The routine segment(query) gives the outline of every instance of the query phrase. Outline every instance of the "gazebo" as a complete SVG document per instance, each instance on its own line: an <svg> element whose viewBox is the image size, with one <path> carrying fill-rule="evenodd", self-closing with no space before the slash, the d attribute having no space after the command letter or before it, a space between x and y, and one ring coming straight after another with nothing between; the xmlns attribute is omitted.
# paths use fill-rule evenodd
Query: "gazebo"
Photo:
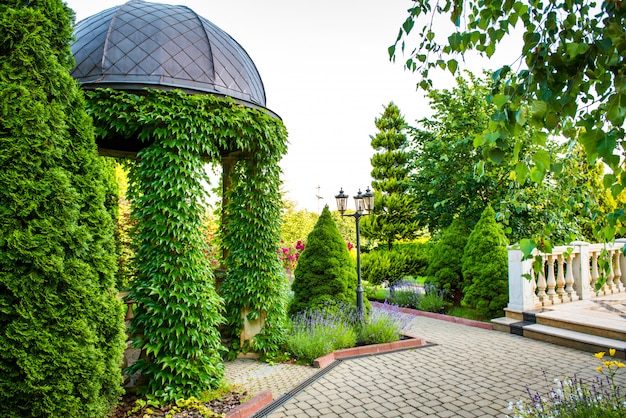
<svg viewBox="0 0 626 418"><path fill-rule="evenodd" d="M222 241L224 246L225 278L219 293L224 299L227 326L236 332L240 340L234 347L239 351L271 351L277 335L281 333L279 316L284 315L283 290L280 265L275 253L279 235L280 202L278 161L286 151L286 132L279 117L266 107L265 90L256 66L243 48L225 32L187 7L132 0L124 4L101 12L77 23L72 51L77 66L70 72L86 92L88 109L96 126L96 141L100 155L133 158L143 164L153 164L148 168L160 167L157 180L143 180L141 195L157 194L183 187L176 176L167 177L171 164L196 165L184 172L187 183L196 186L198 165L207 162L222 164ZM170 198L161 216L162 222L172 222L172 214L189 205L189 191L177 201ZM153 248L145 257L161 252L169 254L175 250L162 248L167 240L160 238L140 245ZM165 277L162 283L145 285L168 293L171 285ZM151 209L165 205L154 200L139 202L138 206ZM155 272L150 264L146 276L173 275ZM147 304L164 302L145 294ZM192 245L177 255L183 260ZM193 275L180 281L196 281Z"/></svg>

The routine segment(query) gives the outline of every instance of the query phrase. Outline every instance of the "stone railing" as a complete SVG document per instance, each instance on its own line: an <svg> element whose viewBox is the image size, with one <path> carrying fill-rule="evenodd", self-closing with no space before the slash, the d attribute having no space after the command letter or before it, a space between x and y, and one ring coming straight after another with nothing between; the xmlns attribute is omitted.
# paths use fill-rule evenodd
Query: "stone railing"
<svg viewBox="0 0 626 418"><path fill-rule="evenodd" d="M591 298L598 296L626 292L626 259L622 252L626 239L620 239L613 243L605 244L591 244L584 242L574 242L567 246L554 247L552 253L542 253L535 250L531 259L523 260L522 250L510 248L508 252L509 276L509 299L508 310L521 312L539 309L553 305ZM600 277L607 278L604 286L596 293L596 285ZM533 258L541 261L543 267L536 271L533 267ZM608 268L602 269L603 261Z"/></svg>

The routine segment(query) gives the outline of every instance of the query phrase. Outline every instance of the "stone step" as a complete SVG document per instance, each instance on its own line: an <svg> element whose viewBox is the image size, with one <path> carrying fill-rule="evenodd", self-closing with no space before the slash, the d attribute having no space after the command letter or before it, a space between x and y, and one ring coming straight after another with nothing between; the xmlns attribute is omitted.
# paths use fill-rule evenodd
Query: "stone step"
<svg viewBox="0 0 626 418"><path fill-rule="evenodd" d="M616 349L615 358L626 359L626 343L625 339L615 339L557 327L528 321L521 321L515 318L503 317L492 320L494 330L505 332L551 343L593 353L603 351L608 353L609 349Z"/></svg>
<svg viewBox="0 0 626 418"><path fill-rule="evenodd" d="M623 326L623 319L617 322L611 318L596 318L591 322L588 317L582 313L569 312L565 315L558 312L546 312L536 315L535 321L537 324L581 333L614 340L626 341L626 330Z"/></svg>
<svg viewBox="0 0 626 418"><path fill-rule="evenodd" d="M626 359L626 342L623 340L618 340L555 327L539 324L531 324L523 327L523 336L529 338L540 340L588 352L596 352L603 351L608 353L609 349L616 349L616 353L615 357L622 359Z"/></svg>

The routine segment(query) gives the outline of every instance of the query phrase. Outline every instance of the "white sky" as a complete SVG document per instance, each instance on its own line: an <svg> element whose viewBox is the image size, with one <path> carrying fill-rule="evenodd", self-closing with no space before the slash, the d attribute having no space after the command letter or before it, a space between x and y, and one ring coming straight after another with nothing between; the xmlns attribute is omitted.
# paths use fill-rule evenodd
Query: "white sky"
<svg viewBox="0 0 626 418"><path fill-rule="evenodd" d="M313 1L291 0L151 0L155 2L185 5L227 32L247 51L257 67L264 83L268 107L281 117L289 133L289 150L282 162L284 188L288 199L296 201L300 207L316 212L327 203L331 210L336 209L334 197L342 186L346 193L353 196L360 188L364 191L371 181L370 157L373 153L369 137L377 132L374 122L390 101L395 101L409 125L430 114L428 102L416 88L418 76L403 69L402 57L395 63L389 62L387 49L394 41L412 3L408 0L321 0ZM124 3L124 0L66 0L79 21L100 11ZM451 77L447 77L435 88L451 88ZM317 200L318 185L322 199Z"/></svg>

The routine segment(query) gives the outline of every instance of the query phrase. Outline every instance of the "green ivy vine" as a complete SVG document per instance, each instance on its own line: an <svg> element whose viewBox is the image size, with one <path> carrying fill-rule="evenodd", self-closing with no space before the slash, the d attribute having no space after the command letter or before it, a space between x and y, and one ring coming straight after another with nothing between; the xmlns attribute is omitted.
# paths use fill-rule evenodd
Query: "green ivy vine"
<svg viewBox="0 0 626 418"><path fill-rule="evenodd" d="M243 107L231 99L205 95L189 95L180 91L147 90L128 92L107 89L87 92L89 110L101 143L116 137L137 138L147 145L138 154L129 176L129 192L137 225L138 250L136 260L137 276L131 287L131 296L137 303L131 331L137 336L135 343L147 356L134 365L132 371L140 371L150 378L148 392L166 400L198 396L204 389L217 387L223 376L223 366L219 352L223 349L218 327L225 322L228 336L239 335L243 327L242 310L252 319L264 315L264 328L247 344L267 356L277 351L282 337L285 313L284 280L276 253L280 230L279 160L286 152L286 131L281 121L259 110ZM231 171L231 189L223 196L224 216L221 239L227 251L226 263L227 274L219 295L215 290L213 274L203 251L206 245L201 234L204 209L202 202L207 192L201 182L208 181L202 164L217 161L235 151L241 156Z"/></svg>

